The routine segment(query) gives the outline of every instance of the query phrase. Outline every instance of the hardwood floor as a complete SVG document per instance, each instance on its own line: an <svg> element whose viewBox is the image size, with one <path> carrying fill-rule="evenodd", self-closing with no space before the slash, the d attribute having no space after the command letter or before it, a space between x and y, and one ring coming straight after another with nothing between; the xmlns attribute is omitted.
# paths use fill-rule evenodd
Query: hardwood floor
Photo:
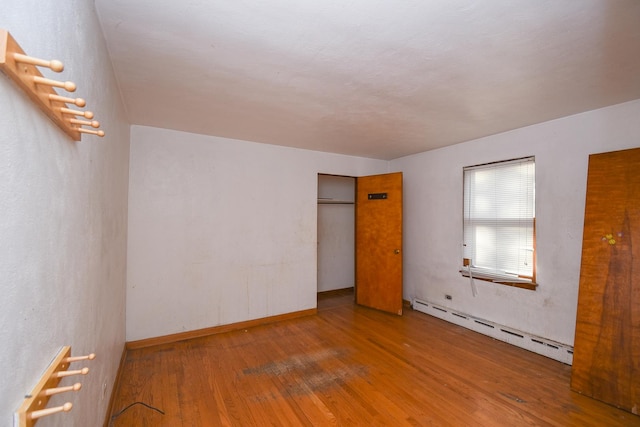
<svg viewBox="0 0 640 427"><path fill-rule="evenodd" d="M327 425L360 426L640 426L640 417L569 391L570 366L498 341L407 308L404 316L400 317L353 305L353 294L330 294L319 298L318 314L268 325L170 344L128 351L120 387L116 394L110 426L322 426Z"/></svg>

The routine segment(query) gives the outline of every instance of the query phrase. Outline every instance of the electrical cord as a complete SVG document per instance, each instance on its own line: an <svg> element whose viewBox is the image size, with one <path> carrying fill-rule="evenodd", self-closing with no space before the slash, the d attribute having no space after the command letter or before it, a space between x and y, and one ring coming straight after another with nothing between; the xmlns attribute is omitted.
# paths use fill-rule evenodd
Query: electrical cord
<svg viewBox="0 0 640 427"><path fill-rule="evenodd" d="M473 296L476 297L477 295L477 290L472 273L471 269L471 265L470 262L467 268L470 280L470 284Z"/></svg>
<svg viewBox="0 0 640 427"><path fill-rule="evenodd" d="M156 411L163 415L165 414L165 412L157 408L140 401L137 401L130 404L124 408L116 414L111 417L112 422L114 420L125 412L133 406L137 404L139 404Z"/></svg>

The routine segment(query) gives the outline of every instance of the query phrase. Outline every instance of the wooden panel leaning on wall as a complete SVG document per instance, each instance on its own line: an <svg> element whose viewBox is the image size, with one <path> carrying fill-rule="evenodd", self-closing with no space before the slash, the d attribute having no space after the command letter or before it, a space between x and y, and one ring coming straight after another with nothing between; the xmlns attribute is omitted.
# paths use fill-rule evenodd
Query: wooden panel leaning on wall
<svg viewBox="0 0 640 427"><path fill-rule="evenodd" d="M590 156L587 188L580 283L571 387L577 392L598 399L636 414L640 414L640 267L640 172L640 148Z"/></svg>

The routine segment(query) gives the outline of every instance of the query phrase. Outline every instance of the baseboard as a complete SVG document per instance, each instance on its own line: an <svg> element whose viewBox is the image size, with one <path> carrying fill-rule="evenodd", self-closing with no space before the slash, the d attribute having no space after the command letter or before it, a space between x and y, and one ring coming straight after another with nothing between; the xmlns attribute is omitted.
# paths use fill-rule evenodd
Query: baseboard
<svg viewBox="0 0 640 427"><path fill-rule="evenodd" d="M445 307L433 304L427 301L415 298L412 305L413 309L488 336L561 362L566 364L571 365L573 360L573 347L568 345L553 341L546 338L540 337L489 321L471 316Z"/></svg>
<svg viewBox="0 0 640 427"><path fill-rule="evenodd" d="M125 363L127 352L126 344L124 345L115 379L112 389L109 401L107 406L107 410L104 422L103 427L109 427L111 423L111 415L113 411L113 406L115 402L115 397L120 385Z"/></svg>
<svg viewBox="0 0 640 427"><path fill-rule="evenodd" d="M310 309L257 319L230 324L206 328L162 336L127 342L126 349L131 350L172 343L236 330L243 329L306 316L317 314L317 308Z"/></svg>
<svg viewBox="0 0 640 427"><path fill-rule="evenodd" d="M353 294L355 289L354 287L346 287L348 288L343 288L324 291L317 292L318 297L325 297L340 296L344 295Z"/></svg>

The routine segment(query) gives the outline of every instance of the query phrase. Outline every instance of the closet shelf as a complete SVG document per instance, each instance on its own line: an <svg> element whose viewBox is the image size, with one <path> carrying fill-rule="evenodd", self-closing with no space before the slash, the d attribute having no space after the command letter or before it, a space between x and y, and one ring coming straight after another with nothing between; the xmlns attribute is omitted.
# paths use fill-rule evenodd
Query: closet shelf
<svg viewBox="0 0 640 427"><path fill-rule="evenodd" d="M318 198L317 202L319 203L317 204L348 204L353 205L355 201L344 200L325 198Z"/></svg>

